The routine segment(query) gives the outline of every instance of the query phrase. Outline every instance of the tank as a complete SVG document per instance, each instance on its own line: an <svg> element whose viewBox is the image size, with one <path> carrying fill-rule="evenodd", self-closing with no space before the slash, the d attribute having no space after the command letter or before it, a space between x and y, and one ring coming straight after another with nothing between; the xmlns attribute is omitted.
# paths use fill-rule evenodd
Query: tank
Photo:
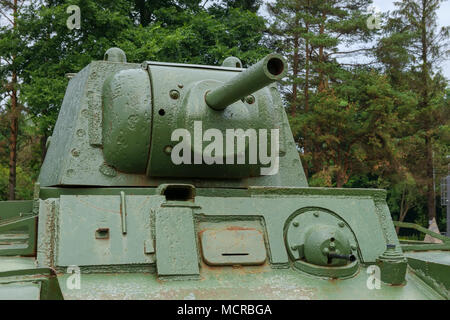
<svg viewBox="0 0 450 320"><path fill-rule="evenodd" d="M286 76L287 66L285 59L277 54L270 54L246 70L238 58L228 57L220 67L147 61L141 64L128 63L124 52L118 48L110 48L102 61L94 61L76 74L72 73L52 136L47 141L47 151L34 192L34 197L28 201L0 201L0 298L15 299L388 299L448 299L450 290L450 239L415 225L393 222L386 201L386 191L375 189L313 188L308 185L276 83ZM415 228L438 239L439 243L409 242L399 241L394 226Z"/></svg>

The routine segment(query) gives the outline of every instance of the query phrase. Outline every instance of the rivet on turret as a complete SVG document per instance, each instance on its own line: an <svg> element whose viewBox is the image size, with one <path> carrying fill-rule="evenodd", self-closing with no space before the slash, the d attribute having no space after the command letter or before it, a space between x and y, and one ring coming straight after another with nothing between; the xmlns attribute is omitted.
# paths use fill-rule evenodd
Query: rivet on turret
<svg viewBox="0 0 450 320"><path fill-rule="evenodd" d="M295 220L292 224L294 227L298 227L299 225L300 224L296 221Z"/></svg>
<svg viewBox="0 0 450 320"><path fill-rule="evenodd" d="M253 95L249 95L245 98L245 102L249 104L253 104L255 101L255 99Z"/></svg>
<svg viewBox="0 0 450 320"><path fill-rule="evenodd" d="M338 226L342 228L345 227L345 223L341 221L341 222L338 223Z"/></svg>
<svg viewBox="0 0 450 320"><path fill-rule="evenodd" d="M82 129L78 129L76 133L78 137L83 137L85 135L85 131Z"/></svg>
<svg viewBox="0 0 450 320"><path fill-rule="evenodd" d="M170 97L173 99L178 99L179 97L179 92L176 90L171 90L169 93Z"/></svg>
<svg viewBox="0 0 450 320"><path fill-rule="evenodd" d="M110 177L114 177L118 174L117 173L116 169L112 167L105 163L99 167L99 171L104 175Z"/></svg>
<svg viewBox="0 0 450 320"><path fill-rule="evenodd" d="M314 212L313 214L315 217L319 217L319 213L318 212Z"/></svg>
<svg viewBox="0 0 450 320"><path fill-rule="evenodd" d="M77 157L81 154L80 153L78 149L75 148L71 150L71 153L73 157Z"/></svg>
<svg viewBox="0 0 450 320"><path fill-rule="evenodd" d="M170 155L172 151L173 147L169 145L167 145L166 147L165 145L164 151L166 154Z"/></svg>

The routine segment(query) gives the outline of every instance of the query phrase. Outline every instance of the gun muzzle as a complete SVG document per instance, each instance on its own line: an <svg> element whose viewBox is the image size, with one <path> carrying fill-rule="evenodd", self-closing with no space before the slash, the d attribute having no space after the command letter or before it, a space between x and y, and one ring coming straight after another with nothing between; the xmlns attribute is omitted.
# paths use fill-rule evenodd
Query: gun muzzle
<svg viewBox="0 0 450 320"><path fill-rule="evenodd" d="M231 79L219 87L208 92L207 93L205 98L208 106L216 110L223 110L228 106L237 101L265 87L273 82L281 80L287 74L287 64L284 58L278 54L273 53L268 55L257 63Z"/></svg>

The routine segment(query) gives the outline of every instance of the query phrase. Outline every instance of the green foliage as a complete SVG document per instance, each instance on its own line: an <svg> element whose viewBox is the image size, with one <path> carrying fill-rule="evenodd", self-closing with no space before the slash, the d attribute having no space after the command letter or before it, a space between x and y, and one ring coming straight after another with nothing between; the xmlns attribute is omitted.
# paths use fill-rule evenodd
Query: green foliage
<svg viewBox="0 0 450 320"><path fill-rule="evenodd" d="M377 46L376 53L379 60L383 65L395 89L403 93L408 94L414 99L398 108L399 118L402 124L401 129L397 134L397 149L401 157L402 172L404 177L410 177L415 183L416 197L425 196L427 202L428 220L434 218L436 214L435 176L437 172L442 174L446 173L446 158L450 141L445 135L449 120L448 100L445 93L448 83L440 72L440 62L448 56L448 49L450 31L449 27L437 28L437 11L443 0L406 0L396 3L397 9L390 18L385 28L383 36ZM411 199L406 202L411 204L415 201Z"/></svg>
<svg viewBox="0 0 450 320"><path fill-rule="evenodd" d="M263 2L262 0L227 0L219 3L219 4L215 3L214 6L215 8L219 8L223 10L228 10L231 8L238 8L243 10L247 10L256 13L261 6Z"/></svg>
<svg viewBox="0 0 450 320"><path fill-rule="evenodd" d="M113 39L118 38L121 32L132 26L132 21L128 14L132 4L127 1L94 1L80 0L78 1L53 1L45 6L38 4L31 4L20 17L20 31L32 45L23 49L21 53L26 62L23 77L23 87L22 96L34 121L42 129L42 134L46 137L51 134L67 85L68 81L65 77L65 73L78 72L92 60L101 59L107 48L114 46ZM66 22L69 16L66 12L68 5L79 5L81 12L81 28L71 30L67 28Z"/></svg>
<svg viewBox="0 0 450 320"><path fill-rule="evenodd" d="M138 27L125 30L115 44L125 51L130 61L140 61L149 60L216 65L220 64L226 57L231 55L240 57L246 65L254 63L268 52L267 48L259 46L264 28L264 19L249 11L242 11L238 9L230 9L226 13L215 9L210 12L205 10L195 14L185 11L177 14L176 18L167 26L162 22L152 24L147 27ZM176 14L176 8L166 8L158 11L161 16L165 17L164 22Z"/></svg>
<svg viewBox="0 0 450 320"><path fill-rule="evenodd" d="M306 164L312 171L310 184L341 187L346 184L351 176L370 173L382 176L392 170L394 164L394 153L392 141L392 133L396 124L396 116L393 111L395 103L395 94L386 78L373 71L360 69L348 74L345 82L333 84L331 88L311 96L312 108L298 117L291 118L293 130L299 133L297 138L301 146L308 140L309 148L302 153Z"/></svg>
<svg viewBox="0 0 450 320"><path fill-rule="evenodd" d="M17 165L16 190L16 200L29 199L32 195L33 185L37 179L41 161L41 151L42 147L40 131L30 119L25 119L21 117L19 125L18 154ZM7 138L9 127L9 118L6 111L0 111L0 200L8 200L9 168L9 148Z"/></svg>
<svg viewBox="0 0 450 320"><path fill-rule="evenodd" d="M291 104L292 114L296 112L297 108L304 108L307 112L309 108L309 91L321 90L327 89L329 82L339 81L339 73L342 72L343 66L337 62L337 57L342 57L365 50L364 48L347 51L341 48L360 42L366 42L372 33L367 27L366 21L368 16L365 12L371 1L340 0L323 1L319 0L278 0L269 5L269 11L274 15L274 19L270 27L272 47L289 57L292 67L288 83L292 86L292 91L286 91L287 97ZM302 94L296 93L299 87Z"/></svg>
<svg viewBox="0 0 450 320"><path fill-rule="evenodd" d="M33 195L33 181L29 173L25 171L22 167L17 167L17 174L16 197L17 200L22 200L31 199ZM9 170L8 166L3 166L5 165L0 164L0 201L8 200L8 188Z"/></svg>

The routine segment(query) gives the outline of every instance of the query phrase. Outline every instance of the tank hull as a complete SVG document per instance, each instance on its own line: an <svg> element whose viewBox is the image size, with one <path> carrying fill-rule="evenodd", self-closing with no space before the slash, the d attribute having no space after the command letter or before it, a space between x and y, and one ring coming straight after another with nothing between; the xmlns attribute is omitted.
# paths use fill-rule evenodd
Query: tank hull
<svg viewBox="0 0 450 320"><path fill-rule="evenodd" d="M384 199L386 191L362 189L292 188L258 187L243 189L197 188L189 186L191 193L182 192L170 194L172 184L156 188L40 188L38 198L30 202L2 203L4 217L7 203L9 210L7 221L18 221L17 229L0 230L3 239L9 235L10 243L3 242L0 252L0 298L51 299L258 299L277 299L448 299L449 251L425 251L420 254L408 251L406 255L409 264L405 279L400 285L378 282L371 269L385 250L386 242L400 245ZM341 219L353 234L359 263L355 272L349 276L326 277L295 268L295 258L290 254L288 230L298 217L306 217L310 210L321 214L312 215L312 219ZM248 253L244 260L234 264L213 256L207 263L207 246L219 252L231 249L216 236L221 232L227 232L227 239L232 240L235 232L254 232L263 235L264 261L252 260L258 249L257 241L246 249ZM11 241L11 234L24 234L35 235L36 240L27 242L30 247L22 246L30 257L17 257L17 251L9 251L13 245L18 250L18 240ZM34 220L35 229L25 229L23 217ZM219 242L202 236L207 232L213 232ZM108 236L103 238L97 233L98 229L108 229ZM124 213L121 201L126 198L126 208ZM440 267L430 268L432 261ZM32 213L37 208L37 217Z"/></svg>

